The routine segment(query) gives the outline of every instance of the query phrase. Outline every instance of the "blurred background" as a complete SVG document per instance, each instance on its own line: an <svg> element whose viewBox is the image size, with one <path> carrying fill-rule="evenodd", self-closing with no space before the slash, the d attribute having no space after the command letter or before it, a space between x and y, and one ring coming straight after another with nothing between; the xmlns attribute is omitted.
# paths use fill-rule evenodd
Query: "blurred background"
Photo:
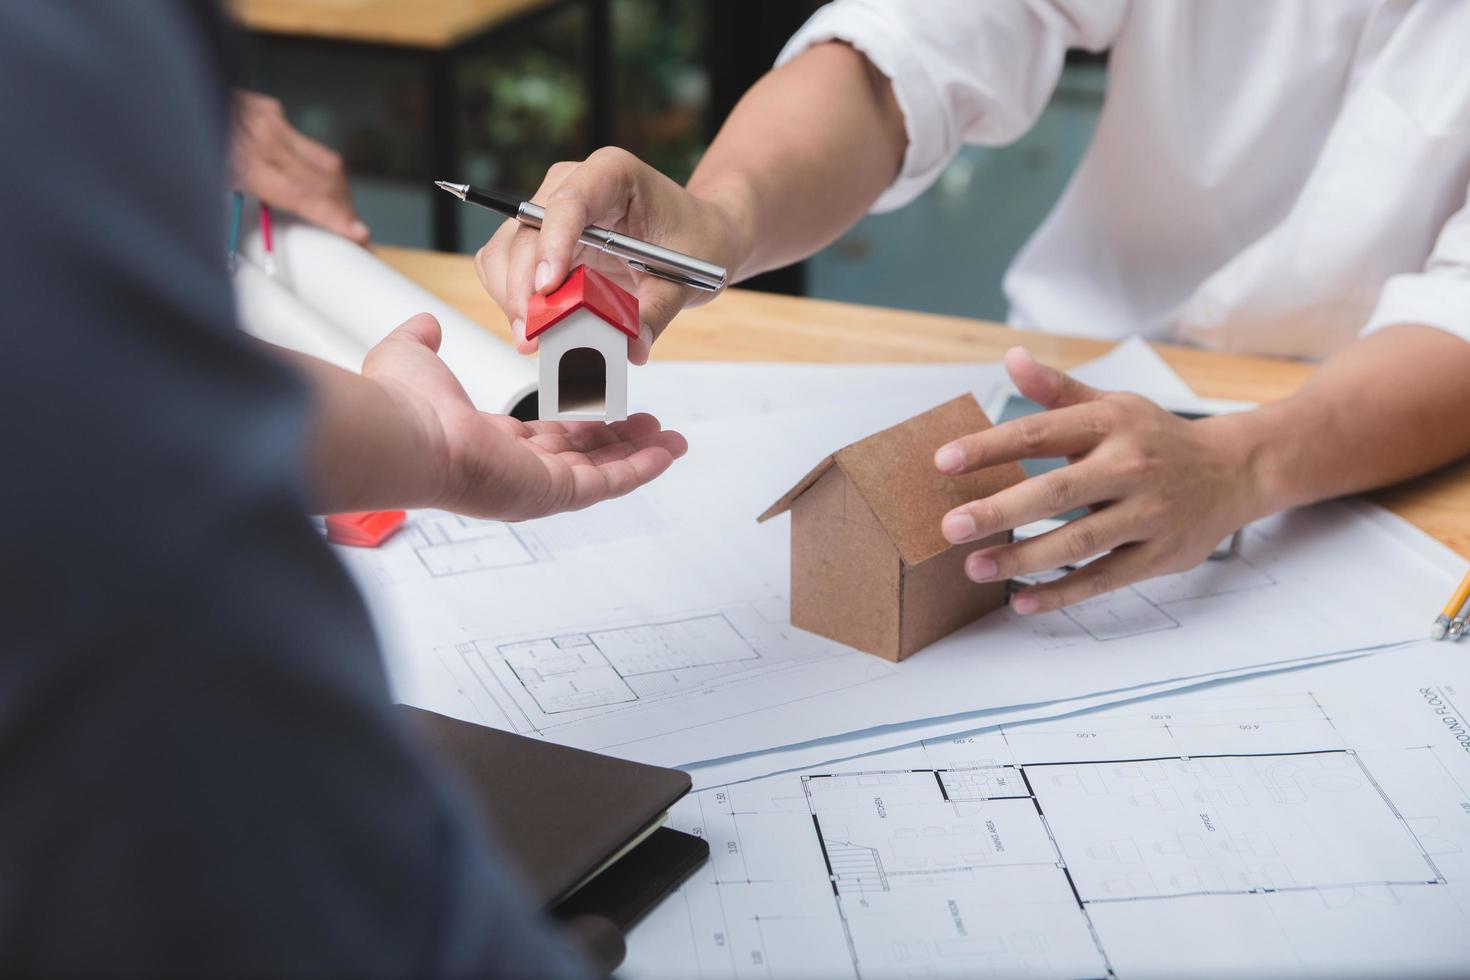
<svg viewBox="0 0 1470 980"><path fill-rule="evenodd" d="M499 224L494 215L461 205L431 186L431 179L461 180L530 195L552 162L581 159L601 144L619 144L682 183L740 94L769 68L786 40L821 3L811 0L236 0L231 6L245 33L245 86L280 98L295 127L344 154L357 208L379 243L474 252ZM1017 144L1000 150L967 148L921 199L898 213L865 218L847 235L805 263L761 277L747 286L800 295L995 319L1007 312L999 284L1005 268L1060 192L1090 138L1104 90L1105 61L1073 56L1039 125Z"/></svg>

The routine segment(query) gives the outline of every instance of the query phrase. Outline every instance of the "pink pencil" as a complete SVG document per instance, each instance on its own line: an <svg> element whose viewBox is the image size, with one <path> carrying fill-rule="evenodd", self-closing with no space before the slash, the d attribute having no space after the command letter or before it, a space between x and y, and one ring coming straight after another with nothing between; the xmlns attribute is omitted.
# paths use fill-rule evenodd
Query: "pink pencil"
<svg viewBox="0 0 1470 980"><path fill-rule="evenodd" d="M273 234L272 215L269 205L263 202L260 205L259 221L264 252L264 268L268 275L275 275L276 266L273 243Z"/></svg>

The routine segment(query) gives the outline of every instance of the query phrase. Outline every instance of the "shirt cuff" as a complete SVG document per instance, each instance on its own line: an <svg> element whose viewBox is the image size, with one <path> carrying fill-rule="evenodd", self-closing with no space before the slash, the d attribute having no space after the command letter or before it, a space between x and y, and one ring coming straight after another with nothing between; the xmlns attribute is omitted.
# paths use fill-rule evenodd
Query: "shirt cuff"
<svg viewBox="0 0 1470 980"><path fill-rule="evenodd" d="M1389 278L1380 294L1378 302L1361 334L1365 335L1392 325L1410 323L1434 326L1470 341L1470 276L1431 272L1395 275Z"/></svg>
<svg viewBox="0 0 1470 980"><path fill-rule="evenodd" d="M940 176L958 144L943 108L943 99L916 54L917 47L910 42L905 26L891 16L859 2L847 1L824 6L791 38L776 60L778 68L817 43L843 40L865 56L890 81L904 119L908 143L897 180L872 204L871 213L891 212L915 199Z"/></svg>

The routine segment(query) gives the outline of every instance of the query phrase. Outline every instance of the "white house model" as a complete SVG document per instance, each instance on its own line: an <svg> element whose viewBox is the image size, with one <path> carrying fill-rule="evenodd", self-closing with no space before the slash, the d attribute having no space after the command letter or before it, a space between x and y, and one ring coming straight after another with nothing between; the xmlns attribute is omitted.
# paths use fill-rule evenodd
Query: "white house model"
<svg viewBox="0 0 1470 980"><path fill-rule="evenodd" d="M547 295L533 295L528 311L526 337L539 341L539 418L552 421L623 420L627 415L627 344L639 335L638 299L604 276L584 266L577 266L559 288Z"/></svg>

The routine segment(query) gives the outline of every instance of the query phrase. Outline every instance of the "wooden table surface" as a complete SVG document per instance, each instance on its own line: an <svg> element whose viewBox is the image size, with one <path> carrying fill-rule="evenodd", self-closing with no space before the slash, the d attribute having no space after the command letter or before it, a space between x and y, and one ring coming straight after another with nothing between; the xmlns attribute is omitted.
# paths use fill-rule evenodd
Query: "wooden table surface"
<svg viewBox="0 0 1470 980"><path fill-rule="evenodd" d="M536 7L548 5L549 0L337 0L227 0L232 16L248 30L297 36L309 36L333 40L395 45L432 50L444 49Z"/></svg>
<svg viewBox="0 0 1470 980"><path fill-rule="evenodd" d="M1010 346L1024 342L1042 361L1064 369L1106 353L1112 342L1019 331L991 322L731 289L709 305L685 312L655 348L654 358L675 360L881 362L997 361ZM1311 365L1278 359L1216 353L1157 343L1154 348L1201 396L1259 401L1277 400L1294 392L1311 373ZM1373 499L1470 558L1470 462L1469 458L1423 478L1378 492ZM510 337L508 322L479 285L470 257L379 245L375 250L383 260L503 338ZM1455 583L1446 582L1446 595Z"/></svg>

